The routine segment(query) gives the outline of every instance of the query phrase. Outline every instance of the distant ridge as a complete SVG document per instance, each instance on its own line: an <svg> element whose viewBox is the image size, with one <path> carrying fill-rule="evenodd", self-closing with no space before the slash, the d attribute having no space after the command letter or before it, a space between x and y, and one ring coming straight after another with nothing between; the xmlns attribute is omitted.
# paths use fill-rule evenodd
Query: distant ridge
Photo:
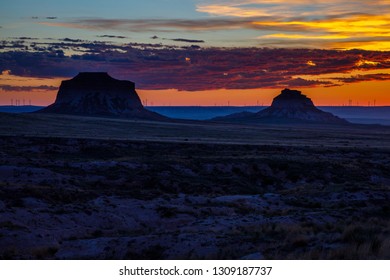
<svg viewBox="0 0 390 280"><path fill-rule="evenodd" d="M29 113L37 111L42 109L46 107L42 106L38 106L30 105L22 106L4 105L5 106L0 106L0 112L7 113Z"/></svg>
<svg viewBox="0 0 390 280"><path fill-rule="evenodd" d="M278 124L289 123L317 123L340 124L347 124L347 121L332 114L316 108L311 99L301 93L302 92L297 90L283 89L281 94L274 98L272 105L269 107L256 113L244 112L233 114L227 116L214 118L213 121L231 122L266 123L274 123Z"/></svg>
<svg viewBox="0 0 390 280"><path fill-rule="evenodd" d="M36 113L48 113L92 116L109 117L129 118L134 119L161 120L167 120L168 118L144 108L137 93L133 82L114 79L105 72L82 72L72 79L68 80L62 82L56 98L55 103L41 110Z"/></svg>

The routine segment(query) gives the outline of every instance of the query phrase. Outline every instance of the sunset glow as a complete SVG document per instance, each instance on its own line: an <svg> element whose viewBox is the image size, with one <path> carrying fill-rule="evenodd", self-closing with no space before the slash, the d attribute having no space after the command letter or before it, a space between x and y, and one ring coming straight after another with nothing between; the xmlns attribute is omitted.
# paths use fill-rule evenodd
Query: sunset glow
<svg viewBox="0 0 390 280"><path fill-rule="evenodd" d="M99 1L77 3L78 9L74 11L75 1L47 4L37 3L33 5L27 0L10 1L2 1L0 12L1 47L0 52L0 104L9 105L19 100L21 104L48 105L54 101L60 83L83 71L104 71L116 78L134 81L144 103L156 106L183 105L222 106L269 105L276 94L285 87L298 89L309 95L317 105L341 105L349 103L364 105L371 104L370 100L376 100L375 105L390 105L390 1L384 0L365 1L323 0L316 1L302 0L283 1L279 0L198 0L194 1L172 0L157 4L151 0L140 3L132 1Z"/></svg>

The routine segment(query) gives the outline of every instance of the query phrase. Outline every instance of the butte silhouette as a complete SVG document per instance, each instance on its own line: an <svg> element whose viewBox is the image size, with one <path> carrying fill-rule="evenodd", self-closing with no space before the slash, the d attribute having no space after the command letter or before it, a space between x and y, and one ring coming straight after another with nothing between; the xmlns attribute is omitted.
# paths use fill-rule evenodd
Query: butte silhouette
<svg viewBox="0 0 390 280"><path fill-rule="evenodd" d="M168 118L145 109L135 89L135 84L130 81L118 80L113 78L104 72L82 72L70 80L62 81L61 85L59 89L55 103L39 111L41 113L64 114L103 117L110 117L136 119L155 120L159 121L168 120Z"/></svg>
<svg viewBox="0 0 390 280"><path fill-rule="evenodd" d="M311 99L301 93L301 91L287 89L283 89L281 94L274 98L271 106L263 110L256 113L244 112L230 115L223 117L214 118L213 121L252 123L274 123L278 124L291 123L312 123L335 124L347 124L347 121L327 112L325 112L315 107Z"/></svg>

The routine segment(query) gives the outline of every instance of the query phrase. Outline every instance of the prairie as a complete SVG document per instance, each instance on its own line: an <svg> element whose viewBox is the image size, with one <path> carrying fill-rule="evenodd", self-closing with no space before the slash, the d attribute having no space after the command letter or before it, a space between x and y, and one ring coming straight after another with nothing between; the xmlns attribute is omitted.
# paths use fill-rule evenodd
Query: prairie
<svg viewBox="0 0 390 280"><path fill-rule="evenodd" d="M0 114L0 258L5 259L389 259L390 245L389 201L390 195L390 128L385 126L317 126L233 125L191 121L153 122L54 115L24 114Z"/></svg>

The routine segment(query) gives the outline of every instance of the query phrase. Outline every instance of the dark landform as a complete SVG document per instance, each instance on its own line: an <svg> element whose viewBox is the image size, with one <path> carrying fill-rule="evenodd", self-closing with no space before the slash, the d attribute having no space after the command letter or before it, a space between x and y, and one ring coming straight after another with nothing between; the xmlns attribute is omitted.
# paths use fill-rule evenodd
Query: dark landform
<svg viewBox="0 0 390 280"><path fill-rule="evenodd" d="M258 126L240 124L160 122L143 120L73 116L57 114L2 114L0 121L0 258L5 259L389 259L390 245L389 199L390 195L390 128L385 126L350 126L309 124L267 125Z"/></svg>
<svg viewBox="0 0 390 280"><path fill-rule="evenodd" d="M242 112L222 117L211 119L214 121L230 122L249 123L272 123L276 124L291 123L311 123L334 124L349 124L346 120L340 118L328 112L322 111L315 107L311 99L304 95L299 91L296 90L284 89L281 94L274 98L272 105L270 107L256 113L246 112Z"/></svg>
<svg viewBox="0 0 390 280"><path fill-rule="evenodd" d="M152 112L144 108L138 95L135 90L135 83L128 81L123 81L115 79L104 72L84 72L79 74L71 80L63 81L59 89L55 103L43 109L38 111L38 113L66 114L75 115L128 118L138 119L161 120L159 121L167 120L167 118L154 112Z"/></svg>
<svg viewBox="0 0 390 280"><path fill-rule="evenodd" d="M145 106L145 108L149 110L172 119L202 120L206 120L214 118L228 115L245 111L256 113L268 107L258 106ZM317 106L320 110L331 113L352 123L365 124L373 124L390 125L390 106ZM23 113L34 112L44 108L43 106L11 106L0 106L0 112L11 113Z"/></svg>
<svg viewBox="0 0 390 280"><path fill-rule="evenodd" d="M62 82L55 104L32 114L0 114L0 259L386 259L390 258L390 206L390 127L373 125L349 125L346 121L315 108L312 101L298 91L285 90L274 101L271 107L257 113L245 113L224 118L232 123L173 120L147 110L142 105L132 82L115 80L105 73L81 73L71 80Z"/></svg>
<svg viewBox="0 0 390 280"><path fill-rule="evenodd" d="M45 106L29 105L18 106L12 105L2 105L4 106L0 106L0 112L3 113L13 113L17 114L22 113L28 113L35 112L44 108L45 108Z"/></svg>

